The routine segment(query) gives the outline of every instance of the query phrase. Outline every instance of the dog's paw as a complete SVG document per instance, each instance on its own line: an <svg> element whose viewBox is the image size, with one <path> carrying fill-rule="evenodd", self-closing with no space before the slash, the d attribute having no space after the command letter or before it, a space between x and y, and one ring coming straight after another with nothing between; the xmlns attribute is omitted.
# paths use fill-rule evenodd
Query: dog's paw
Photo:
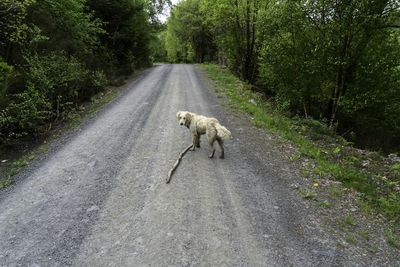
<svg viewBox="0 0 400 267"><path fill-rule="evenodd" d="M220 158L223 159L224 159L224 155L220 155Z"/></svg>
<svg viewBox="0 0 400 267"><path fill-rule="evenodd" d="M213 154L210 154L208 157L211 159L212 157L213 159Z"/></svg>

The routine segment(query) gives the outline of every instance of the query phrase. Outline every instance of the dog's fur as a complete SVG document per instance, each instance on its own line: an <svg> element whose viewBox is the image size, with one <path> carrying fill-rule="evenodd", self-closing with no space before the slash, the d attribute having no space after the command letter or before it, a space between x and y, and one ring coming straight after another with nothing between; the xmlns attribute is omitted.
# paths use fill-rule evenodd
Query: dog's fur
<svg viewBox="0 0 400 267"><path fill-rule="evenodd" d="M221 149L221 153L220 158L224 158L224 144L223 139L228 138L232 138L231 132L219 123L217 119L213 118L209 118L204 116L189 112L185 111L179 111L176 115L179 121L180 125L183 125L187 127L191 133L193 137L193 144L191 150L194 151L196 147L200 147L200 135L206 134L209 144L212 150L209 158L213 158L215 151L214 142L217 141Z"/></svg>

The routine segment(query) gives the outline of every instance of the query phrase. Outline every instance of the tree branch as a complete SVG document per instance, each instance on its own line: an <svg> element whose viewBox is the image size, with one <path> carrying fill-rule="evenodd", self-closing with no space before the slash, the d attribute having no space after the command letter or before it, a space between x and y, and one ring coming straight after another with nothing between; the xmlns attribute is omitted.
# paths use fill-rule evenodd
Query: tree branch
<svg viewBox="0 0 400 267"><path fill-rule="evenodd" d="M174 171L177 167L179 165L180 161L184 155L192 146L192 145L193 144L189 145L186 149L181 152L177 160L169 172L167 177L166 180L167 185L170 181L172 175Z"/></svg>

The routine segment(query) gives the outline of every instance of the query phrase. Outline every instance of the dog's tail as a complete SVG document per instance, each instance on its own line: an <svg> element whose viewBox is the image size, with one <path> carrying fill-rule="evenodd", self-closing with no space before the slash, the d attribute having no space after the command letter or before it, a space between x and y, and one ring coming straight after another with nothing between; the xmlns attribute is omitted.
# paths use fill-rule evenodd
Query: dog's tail
<svg viewBox="0 0 400 267"><path fill-rule="evenodd" d="M216 122L215 127L217 130L217 135L221 138L223 139L228 138L232 138L232 135L230 131L226 128L218 123L217 124Z"/></svg>

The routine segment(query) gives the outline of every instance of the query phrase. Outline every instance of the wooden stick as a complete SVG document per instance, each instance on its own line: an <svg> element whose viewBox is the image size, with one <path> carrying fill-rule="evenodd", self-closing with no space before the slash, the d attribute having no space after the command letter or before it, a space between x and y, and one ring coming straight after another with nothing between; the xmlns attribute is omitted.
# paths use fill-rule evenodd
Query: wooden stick
<svg viewBox="0 0 400 267"><path fill-rule="evenodd" d="M177 167L179 165L180 161L184 155L192 146L193 145L189 145L187 148L180 153L178 158L177 160L169 172L167 177L166 181L167 185L170 181L172 174Z"/></svg>

